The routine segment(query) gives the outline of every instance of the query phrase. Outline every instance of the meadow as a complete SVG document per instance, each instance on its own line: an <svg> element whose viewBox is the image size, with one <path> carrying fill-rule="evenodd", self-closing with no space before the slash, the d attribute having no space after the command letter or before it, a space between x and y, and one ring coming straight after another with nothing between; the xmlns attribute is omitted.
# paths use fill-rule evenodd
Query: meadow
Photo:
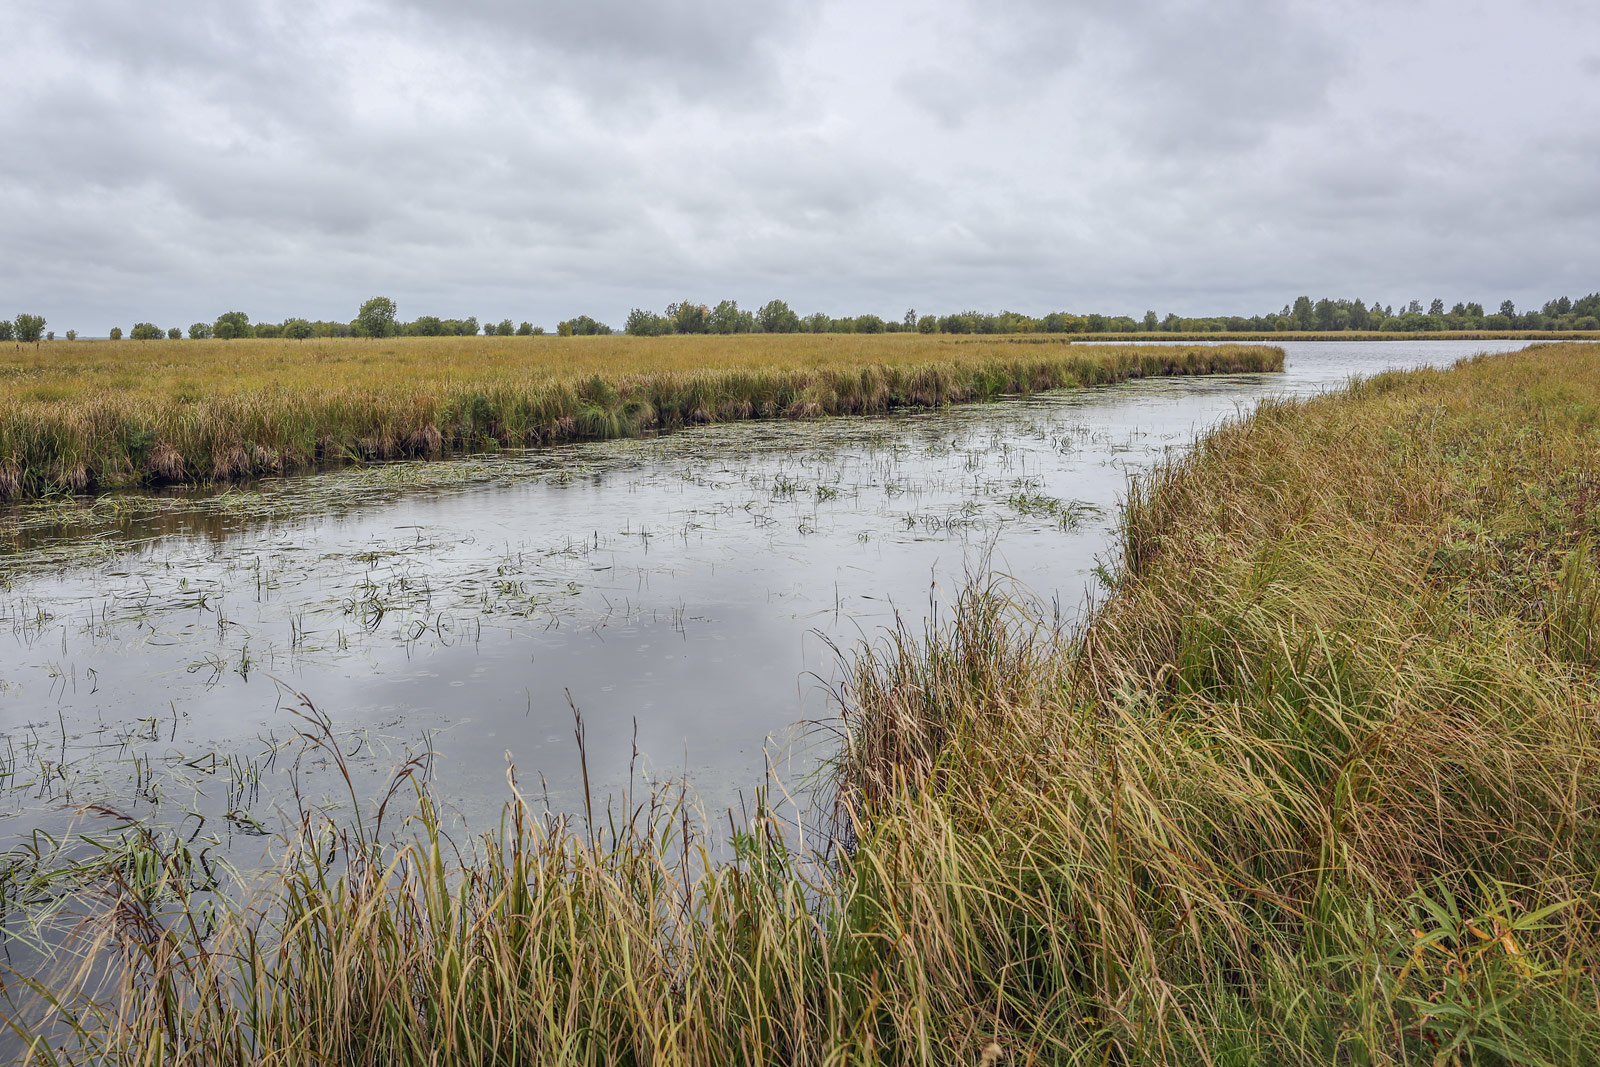
<svg viewBox="0 0 1600 1067"><path fill-rule="evenodd" d="M1570 344L1469 361L1451 370L1385 374L1316 400L1268 402L1135 484L1122 519L1111 597L1070 633L1017 589L980 581L945 620L854 649L841 692L847 734L830 774L834 832L819 846L760 802L721 829L668 790L574 821L547 818L512 769L502 826L471 842L451 841L412 766L396 769L387 811L342 821L305 799L274 873L223 895L178 842L142 838L100 865L78 869L82 970L33 983L58 1009L29 1062L355 1064L871 1064L1595 1064L1600 1052L1600 563L1595 556L1600 369L1590 348ZM342 767L327 721L305 702L305 743Z"/></svg>
<svg viewBox="0 0 1600 1067"><path fill-rule="evenodd" d="M1079 346L1021 347L1003 342L905 336L749 335L726 337L539 337L97 342L58 342L0 350L0 499L140 486L223 483L332 465L587 439L633 436L692 423L880 412L903 406L930 406L1044 389L1101 384L1140 376L1282 369L1282 351L1260 346L1189 347Z"/></svg>

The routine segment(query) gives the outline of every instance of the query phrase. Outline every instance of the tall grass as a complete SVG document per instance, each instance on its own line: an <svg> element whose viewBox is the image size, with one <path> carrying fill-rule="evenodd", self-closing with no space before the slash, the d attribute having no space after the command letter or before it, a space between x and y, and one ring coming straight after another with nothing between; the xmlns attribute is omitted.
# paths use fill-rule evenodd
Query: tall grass
<svg viewBox="0 0 1600 1067"><path fill-rule="evenodd" d="M542 818L515 794L502 827L462 855L443 837L424 793L411 831L390 837L307 810L275 875L210 920L183 882L108 876L84 900L88 958L120 961L119 979L80 998L72 976L38 987L56 997L55 1043L34 1045L32 1062L351 1064L995 1064L1594 1064L1600 1056L1600 724L1595 633L1600 587L1591 548L1600 475L1600 363L1578 345L1372 379L1336 396L1266 405L1134 487L1123 521L1124 564L1114 594L1070 635L997 584L974 585L946 620L857 650L842 692L848 730L833 776L841 848L821 857L801 851L766 811L733 828L728 858L707 847L709 828L668 796L626 803L617 818L572 825Z"/></svg>
<svg viewBox="0 0 1600 1067"><path fill-rule="evenodd" d="M703 422L881 412L900 406L927 406L1058 387L1101 384L1140 376L1282 369L1282 350L1257 346L1212 348L1067 347L1026 352L998 343L907 337L747 336L720 338L425 338L388 340L65 343L0 352L0 499L127 486L224 482L341 463L425 456L483 448L627 436Z"/></svg>

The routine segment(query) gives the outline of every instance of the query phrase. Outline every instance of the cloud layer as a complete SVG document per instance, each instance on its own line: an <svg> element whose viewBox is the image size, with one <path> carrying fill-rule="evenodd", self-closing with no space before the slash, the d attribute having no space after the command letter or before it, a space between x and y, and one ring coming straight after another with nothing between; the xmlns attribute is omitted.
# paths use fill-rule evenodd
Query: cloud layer
<svg viewBox="0 0 1600 1067"><path fill-rule="evenodd" d="M750 306L778 295L801 310L899 315L905 308L1209 312L1271 310L1302 292L1399 302L1415 298L1536 301L1600 288L1600 15L1591 3L1543 0L1521 5L1233 0L884 0L870 5L790 0L589 0L250 0L129 5L116 0L22 0L0 79L1 299L92 335L140 319L172 326L239 307L258 319L351 317L361 298L383 292L417 313L553 322L582 311L618 323L629 307L730 297Z"/></svg>

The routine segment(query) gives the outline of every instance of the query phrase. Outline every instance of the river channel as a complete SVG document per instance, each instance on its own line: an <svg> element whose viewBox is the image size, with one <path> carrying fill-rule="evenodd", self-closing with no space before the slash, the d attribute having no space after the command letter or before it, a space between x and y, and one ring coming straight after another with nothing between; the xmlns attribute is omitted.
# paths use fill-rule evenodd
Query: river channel
<svg viewBox="0 0 1600 1067"><path fill-rule="evenodd" d="M1097 590L1097 567L1111 565L1116 510L1130 477L1267 396L1315 394L1362 375L1522 347L1518 342L1399 342L1287 343L1287 370L1278 374L1154 380L883 417L709 425L661 437L339 471L213 494L134 495L30 505L0 513L0 848L140 821L242 854L281 824L296 789L335 797L344 785L298 741L302 697L329 719L363 790L377 790L398 763L422 755L437 795L472 825L492 826L505 797L508 758L524 787L560 812L582 810L574 708L581 710L592 793L604 799L630 777L685 780L709 811L738 806L762 783L797 791L832 745L838 653L902 620L913 628L986 567L1071 619Z"/></svg>

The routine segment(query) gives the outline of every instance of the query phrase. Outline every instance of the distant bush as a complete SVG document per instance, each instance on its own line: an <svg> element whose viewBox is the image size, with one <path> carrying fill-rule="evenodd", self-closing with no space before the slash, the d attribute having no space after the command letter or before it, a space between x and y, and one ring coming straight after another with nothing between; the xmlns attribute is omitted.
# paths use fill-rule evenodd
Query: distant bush
<svg viewBox="0 0 1600 1067"><path fill-rule="evenodd" d="M134 325L131 332L131 339L140 341L156 339L160 339L165 335L163 330L153 324L145 322L141 322Z"/></svg>
<svg viewBox="0 0 1600 1067"><path fill-rule="evenodd" d="M15 331L13 323L8 320L0 320L0 342L15 340Z"/></svg>
<svg viewBox="0 0 1600 1067"><path fill-rule="evenodd" d="M312 324L303 318L289 319L282 326L282 336L288 339L299 340L310 338L313 334Z"/></svg>
<svg viewBox="0 0 1600 1067"><path fill-rule="evenodd" d="M168 328L167 335L168 339L173 340L178 340L182 338L183 332L180 328L176 327Z"/></svg>
<svg viewBox="0 0 1600 1067"><path fill-rule="evenodd" d="M69 342L77 339L78 335L76 329L70 329L65 332L65 337Z"/></svg>
<svg viewBox="0 0 1600 1067"><path fill-rule="evenodd" d="M203 322L196 322L189 327L188 334L189 338L194 340L209 339L213 337L213 329L211 325Z"/></svg>
<svg viewBox="0 0 1600 1067"><path fill-rule="evenodd" d="M115 341L120 340L124 337L123 330L119 327L112 327L109 333L109 339Z"/></svg>
<svg viewBox="0 0 1600 1067"><path fill-rule="evenodd" d="M516 333L519 336L530 336L534 334L534 328L531 323L524 321L518 327Z"/></svg>

